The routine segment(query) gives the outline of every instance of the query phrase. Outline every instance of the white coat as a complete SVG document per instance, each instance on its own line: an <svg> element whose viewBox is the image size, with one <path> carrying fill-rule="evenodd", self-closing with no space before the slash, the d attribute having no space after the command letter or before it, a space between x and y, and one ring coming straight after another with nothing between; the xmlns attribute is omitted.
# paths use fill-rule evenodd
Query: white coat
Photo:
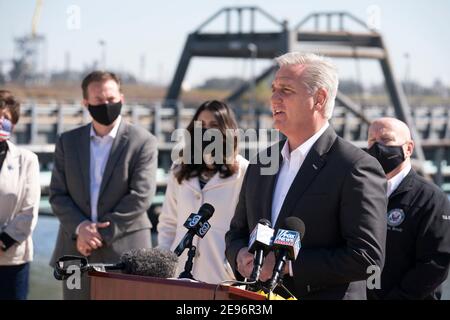
<svg viewBox="0 0 450 320"><path fill-rule="evenodd" d="M9 265L17 265L32 261L33 253L32 232L37 223L40 197L39 168L39 164L37 156L30 151L18 147L8 141L8 150L0 172L0 233L5 232L12 238L18 242L8 249L7 251L0 254L0 265L4 266Z"/></svg>
<svg viewBox="0 0 450 320"><path fill-rule="evenodd" d="M216 209L209 221L211 227L204 238L194 237L193 245L197 248L197 253L193 264L192 275L197 280L209 283L216 284L222 281L235 279L231 268L225 256L225 234L228 230L236 207L242 183L248 164L246 159L238 155L239 170L233 175L222 179L217 172L201 190L198 177L183 181L180 185L171 171L169 178L164 201L158 224L158 247L173 251L188 230L183 225L191 213L196 213L203 203L209 203ZM188 250L187 248L179 258L176 275L177 277L184 269Z"/></svg>

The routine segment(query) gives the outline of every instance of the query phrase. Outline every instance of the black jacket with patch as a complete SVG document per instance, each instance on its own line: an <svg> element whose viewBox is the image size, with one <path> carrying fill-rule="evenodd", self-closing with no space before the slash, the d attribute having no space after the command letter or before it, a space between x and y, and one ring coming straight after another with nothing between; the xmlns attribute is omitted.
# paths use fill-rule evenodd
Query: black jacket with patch
<svg viewBox="0 0 450 320"><path fill-rule="evenodd" d="M450 204L446 194L435 185L421 177L412 169L398 187L389 198L387 217L388 218L385 265L381 277L381 290L368 290L368 297L372 299L441 299L441 285L445 280L448 274L450 259Z"/></svg>

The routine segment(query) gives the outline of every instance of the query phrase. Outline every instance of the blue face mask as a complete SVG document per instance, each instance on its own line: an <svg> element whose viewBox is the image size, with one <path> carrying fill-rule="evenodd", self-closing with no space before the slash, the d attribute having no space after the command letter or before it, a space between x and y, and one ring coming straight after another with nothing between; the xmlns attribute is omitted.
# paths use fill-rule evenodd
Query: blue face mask
<svg viewBox="0 0 450 320"><path fill-rule="evenodd" d="M5 141L9 139L11 135L12 129L12 123L10 120L3 117L0 117L0 141Z"/></svg>

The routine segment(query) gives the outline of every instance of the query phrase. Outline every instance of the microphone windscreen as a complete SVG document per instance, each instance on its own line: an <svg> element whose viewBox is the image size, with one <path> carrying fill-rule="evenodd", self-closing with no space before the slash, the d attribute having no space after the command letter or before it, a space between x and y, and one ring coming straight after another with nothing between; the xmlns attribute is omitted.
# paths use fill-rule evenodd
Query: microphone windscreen
<svg viewBox="0 0 450 320"><path fill-rule="evenodd" d="M208 203L204 203L200 208L198 212L198 214L199 214L205 217L207 221L211 216L212 216L215 210L215 209L212 205Z"/></svg>
<svg viewBox="0 0 450 320"><path fill-rule="evenodd" d="M304 236L305 232L305 225L303 221L300 218L292 216L291 217L287 217L284 221L283 229L296 231L299 232L300 236L300 240L302 240Z"/></svg>
<svg viewBox="0 0 450 320"><path fill-rule="evenodd" d="M262 224L263 225L267 226L271 228L272 226L271 222L269 220L262 218L261 218L258 223Z"/></svg>
<svg viewBox="0 0 450 320"><path fill-rule="evenodd" d="M156 277L161 278L170 278L175 276L176 268L178 262L178 258L176 254L170 251L157 248L142 248L140 249L133 249L122 254L120 260L124 265L124 273L135 275Z"/></svg>

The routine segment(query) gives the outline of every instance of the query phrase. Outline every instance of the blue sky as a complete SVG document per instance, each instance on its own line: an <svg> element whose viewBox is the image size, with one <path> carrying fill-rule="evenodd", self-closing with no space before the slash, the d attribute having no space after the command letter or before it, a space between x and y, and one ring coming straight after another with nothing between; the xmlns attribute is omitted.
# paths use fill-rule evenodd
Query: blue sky
<svg viewBox="0 0 450 320"><path fill-rule="evenodd" d="M52 70L63 70L65 53L70 51L70 64L73 69L80 69L102 56L99 43L100 38L106 42L107 57L106 62L108 68L128 70L137 75L143 74L146 80L170 82L188 33L193 31L207 18L224 6L243 5L254 5L259 6L279 19L287 19L292 27L312 11L348 11L364 20L368 17L367 9L373 5L380 10L380 29L388 46L397 77L403 80L406 70L405 52L410 56L410 76L426 84L431 84L437 77L450 86L450 61L448 57L450 50L450 0L391 1L343 0L337 1L319 0L315 1L285 0L271 1L173 0L161 1L139 0L44 0L38 31L47 37L47 54L48 68ZM0 0L0 60L10 59L14 55L13 38L31 32L31 23L35 2L31 0ZM196 58L190 66L186 81L193 85L201 83L205 78L216 76L233 76L250 77L250 61L243 59L210 59ZM365 82L375 82L380 79L379 68L375 63L359 63ZM80 28L73 30L67 27L71 15L67 11L72 4L80 8ZM348 77L356 76L357 63L344 63L339 65L341 75ZM144 72L139 71L140 61L144 54L147 65ZM269 61L259 61L256 67L261 70Z"/></svg>

